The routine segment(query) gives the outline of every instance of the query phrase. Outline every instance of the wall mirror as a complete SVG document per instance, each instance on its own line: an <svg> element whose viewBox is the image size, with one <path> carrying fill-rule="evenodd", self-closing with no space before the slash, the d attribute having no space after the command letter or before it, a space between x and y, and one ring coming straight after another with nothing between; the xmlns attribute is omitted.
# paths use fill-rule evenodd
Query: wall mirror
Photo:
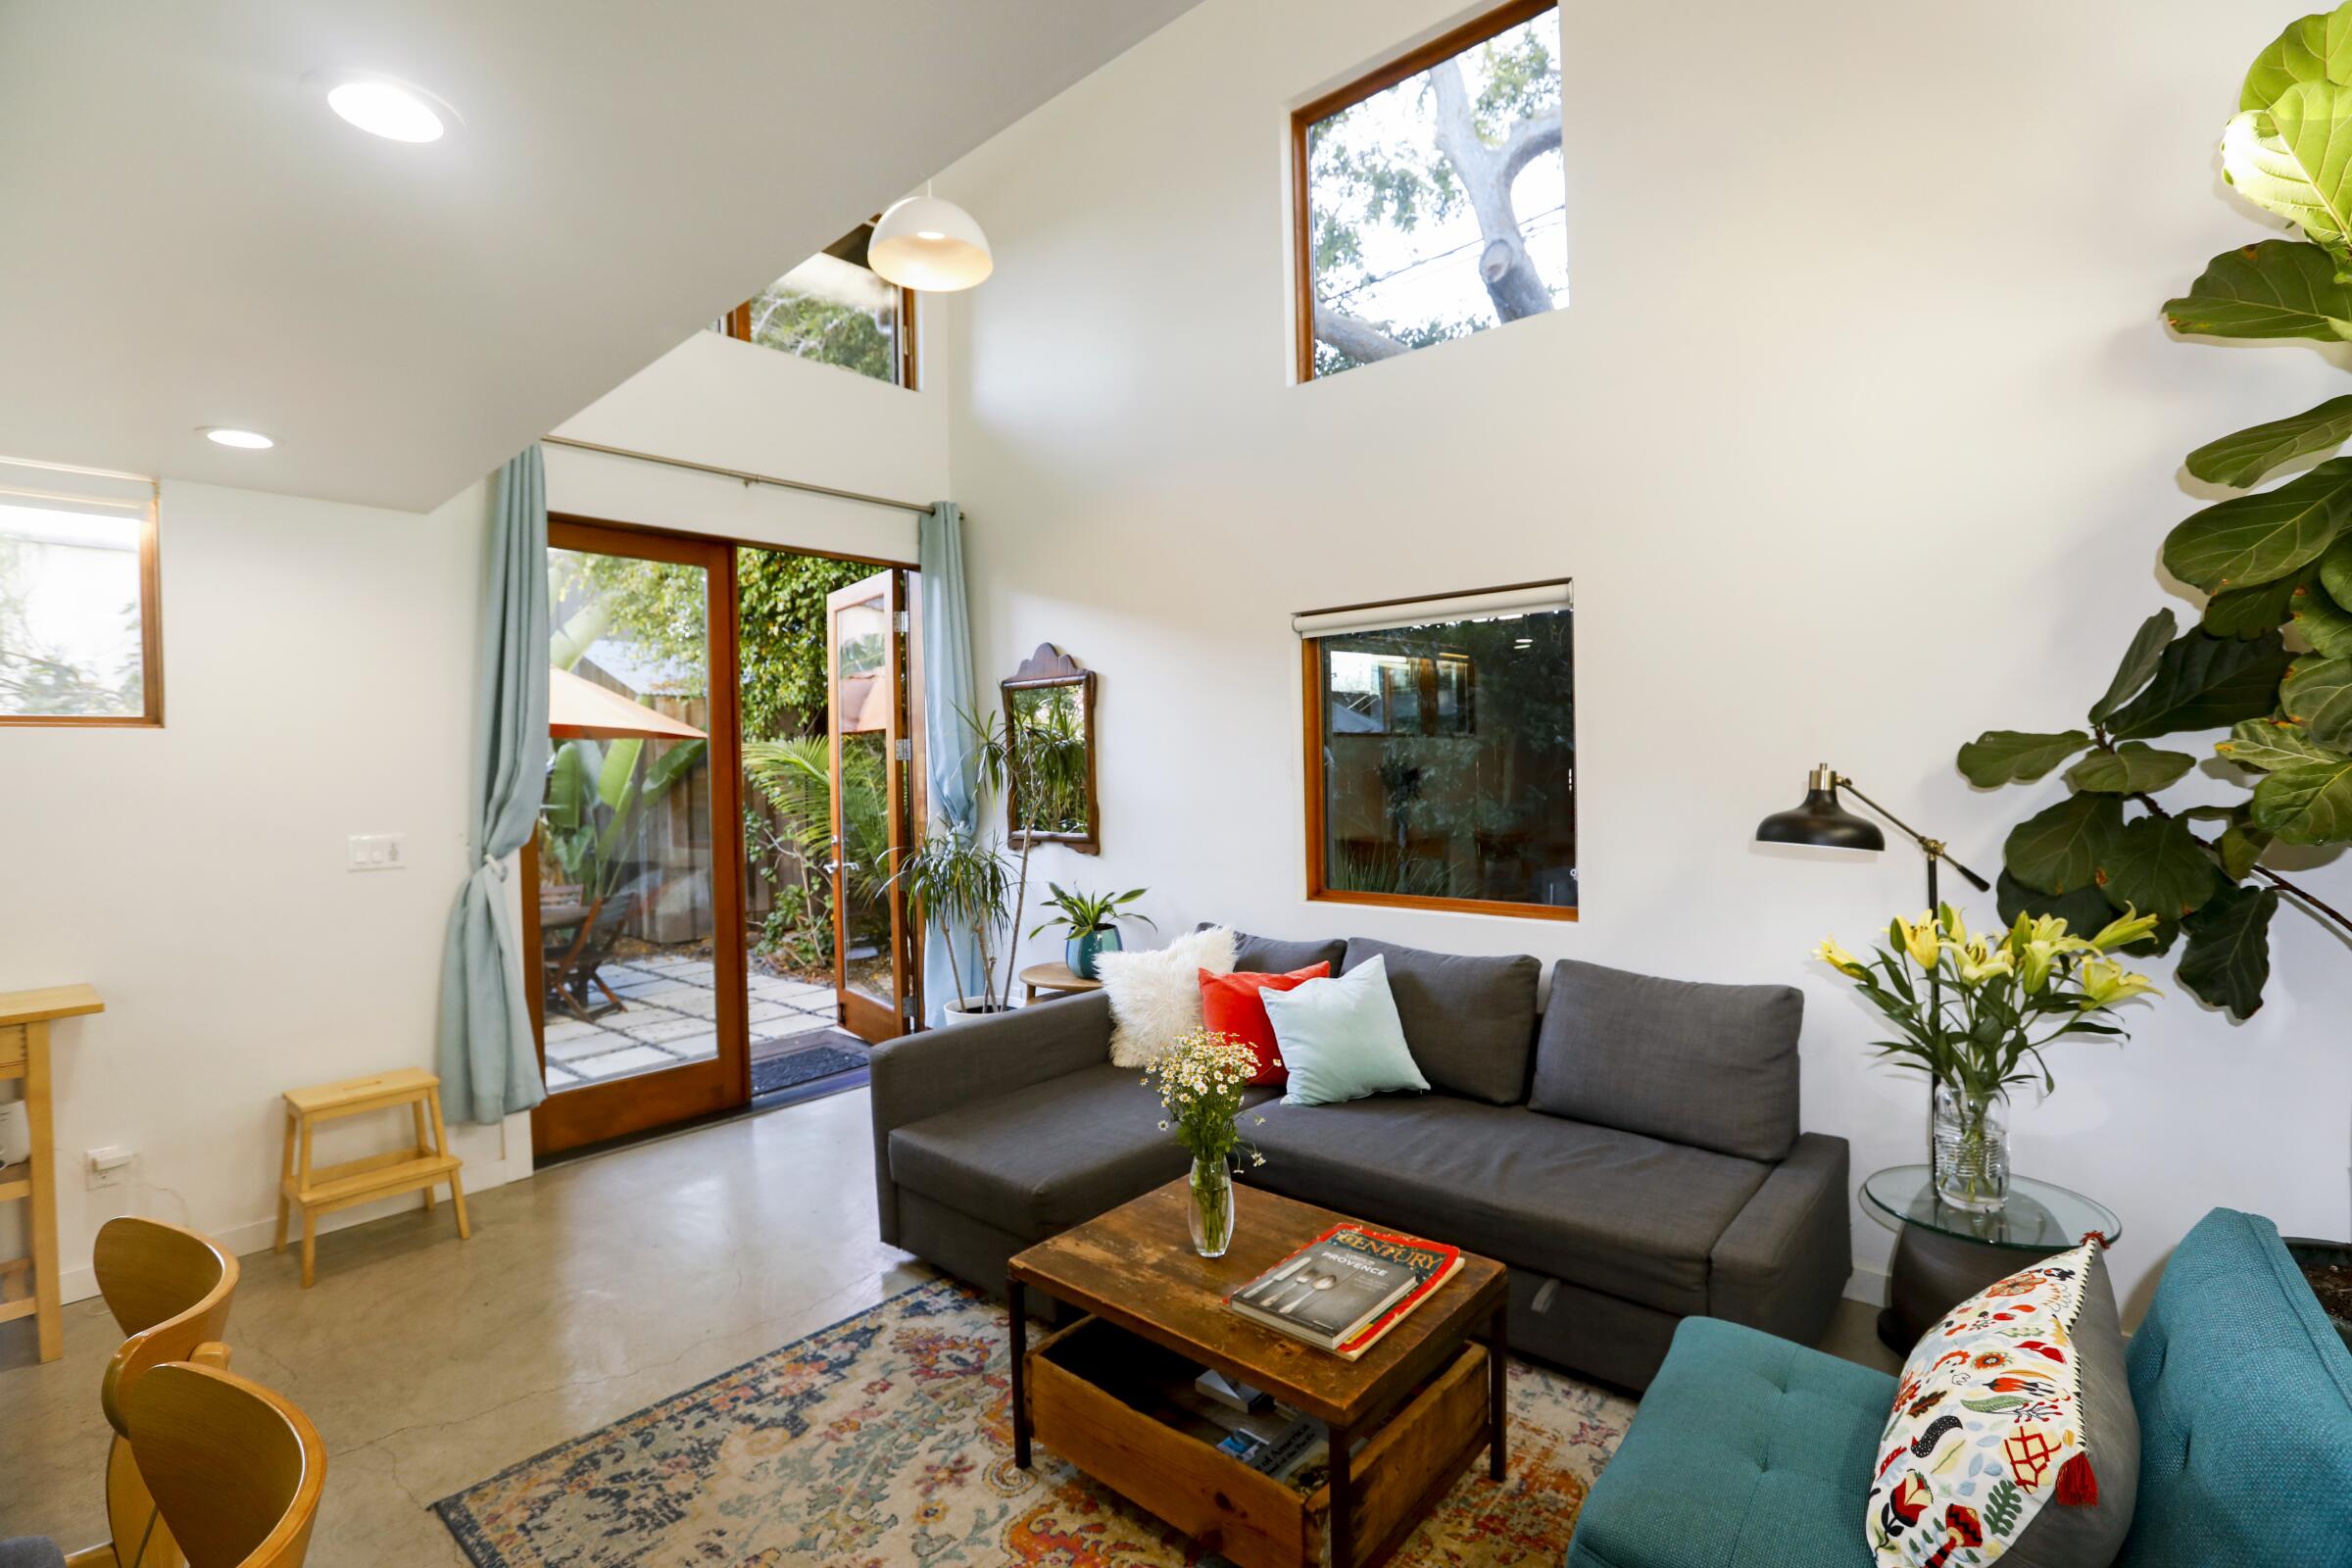
<svg viewBox="0 0 2352 1568"><path fill-rule="evenodd" d="M1100 829L1096 760L1096 675L1050 643L1042 645L1003 683L1005 735L1017 761L1006 789L1007 832L1012 847L1058 844L1086 854L1100 853Z"/></svg>

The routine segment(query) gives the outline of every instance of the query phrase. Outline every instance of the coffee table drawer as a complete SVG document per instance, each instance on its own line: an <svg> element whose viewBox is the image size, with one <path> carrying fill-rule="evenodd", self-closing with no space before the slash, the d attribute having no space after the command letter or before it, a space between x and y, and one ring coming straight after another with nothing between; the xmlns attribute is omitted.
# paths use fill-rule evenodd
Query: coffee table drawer
<svg viewBox="0 0 2352 1568"><path fill-rule="evenodd" d="M1315 1568L1324 1561L1331 1494L1328 1483L1305 1494L1217 1449L1199 1418L1154 1392L1189 1382L1189 1362L1090 1316L1042 1341L1029 1353L1025 1386L1034 1440L1212 1551L1248 1568ZM1488 1443L1487 1351L1471 1343L1368 1437L1352 1456L1352 1509L1358 1561L1378 1561L1446 1489Z"/></svg>

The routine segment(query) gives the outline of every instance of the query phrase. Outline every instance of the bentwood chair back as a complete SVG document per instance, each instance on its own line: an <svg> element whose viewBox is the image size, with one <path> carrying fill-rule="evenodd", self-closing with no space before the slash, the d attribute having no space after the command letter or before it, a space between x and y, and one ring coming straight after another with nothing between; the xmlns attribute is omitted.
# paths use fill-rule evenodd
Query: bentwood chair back
<svg viewBox="0 0 2352 1568"><path fill-rule="evenodd" d="M124 1399L131 1446L143 1477L190 1568L299 1568L305 1557L323 1488L326 1459L319 1434L300 1410L270 1391L220 1370L194 1363L169 1363L149 1368Z"/></svg>
<svg viewBox="0 0 2352 1568"><path fill-rule="evenodd" d="M102 1409L117 1435L109 1452L106 1491L113 1562L121 1568L178 1568L186 1561L161 1519L127 1442L126 1397L152 1368L166 1363L195 1361L225 1367L229 1351L221 1342L239 1274L237 1260L211 1239L193 1231L146 1218L121 1217L103 1225L95 1241L93 1266L102 1297L126 1337L107 1366L101 1389ZM75 1562L108 1562L108 1547L75 1554Z"/></svg>

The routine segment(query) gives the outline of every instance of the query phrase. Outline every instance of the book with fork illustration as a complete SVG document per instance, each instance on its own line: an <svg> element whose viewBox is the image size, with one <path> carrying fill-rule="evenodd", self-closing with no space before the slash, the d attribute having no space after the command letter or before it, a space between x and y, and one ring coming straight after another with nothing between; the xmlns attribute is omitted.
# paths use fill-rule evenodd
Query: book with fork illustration
<svg viewBox="0 0 2352 1568"><path fill-rule="evenodd" d="M1350 1223L1339 1225L1227 1297L1227 1305L1239 1314L1275 1331L1354 1360L1460 1268L1460 1251L1455 1248Z"/></svg>

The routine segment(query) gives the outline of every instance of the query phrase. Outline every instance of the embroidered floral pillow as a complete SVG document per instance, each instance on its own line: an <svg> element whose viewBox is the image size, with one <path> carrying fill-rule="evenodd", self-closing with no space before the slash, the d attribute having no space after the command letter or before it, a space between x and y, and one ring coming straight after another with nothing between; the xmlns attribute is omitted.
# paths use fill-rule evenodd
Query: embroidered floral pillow
<svg viewBox="0 0 2352 1568"><path fill-rule="evenodd" d="M2099 1244L2094 1241L2023 1269L1953 1308L1912 1350L1902 1372L1866 1507L1865 1539L1882 1568L1976 1568L1998 1561L2012 1568L2106 1568L2120 1551L2135 1502L2139 1435L2125 1377L2123 1337Z"/></svg>

